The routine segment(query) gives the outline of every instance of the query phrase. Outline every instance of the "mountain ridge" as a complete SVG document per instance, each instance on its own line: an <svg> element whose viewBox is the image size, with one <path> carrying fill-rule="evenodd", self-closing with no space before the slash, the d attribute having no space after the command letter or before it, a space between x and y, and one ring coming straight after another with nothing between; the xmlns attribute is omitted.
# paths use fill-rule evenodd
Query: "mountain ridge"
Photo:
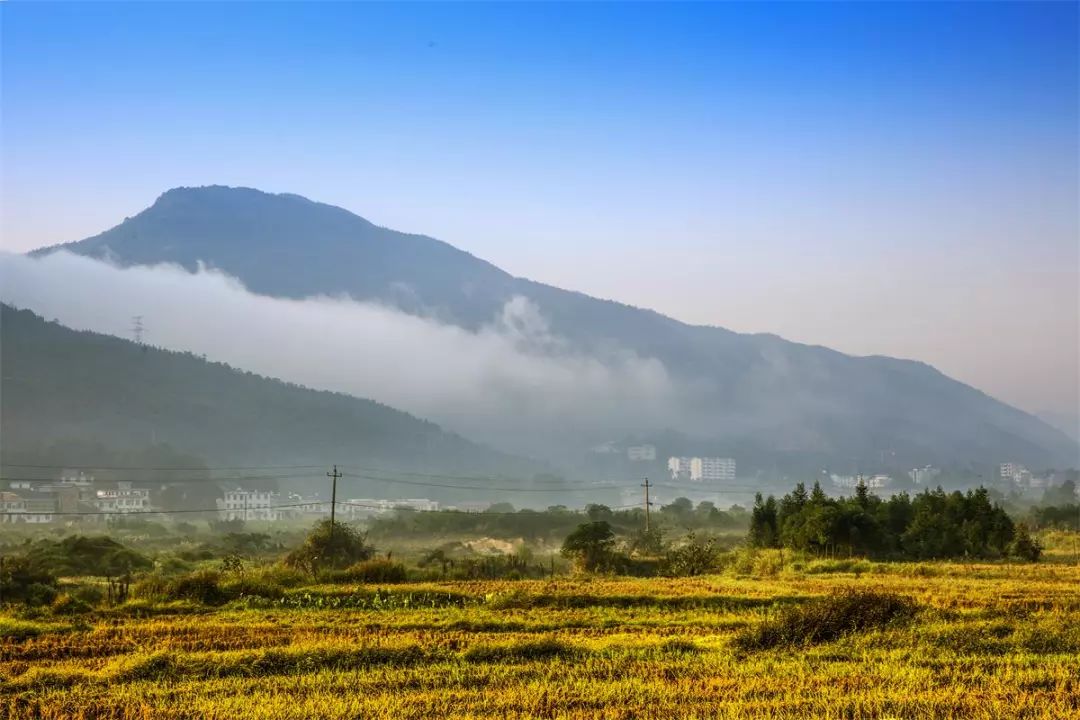
<svg viewBox="0 0 1080 720"><path fill-rule="evenodd" d="M4 369L0 430L6 462L21 451L71 439L100 442L114 448L135 448L154 439L216 465L334 463L364 466L379 464L405 471L427 471L528 477L547 468L542 464L495 451L444 430L436 424L378 402L342 393L315 389L200 358L192 353L150 347L101 333L73 329L28 311L0 302L0 360Z"/></svg>
<svg viewBox="0 0 1080 720"><path fill-rule="evenodd" d="M39 256L62 249L128 266L172 262L194 271L202 261L238 278L251 292L295 299L325 292L346 294L358 300L387 303L414 314L424 314L475 331L491 321L509 299L521 295L537 305L553 331L584 352L603 352L613 347L658 359L670 373L702 388L685 406L687 422L717 440L704 450L730 452L751 446L824 458L850 458L865 467L887 449L914 464L987 462L1076 463L1077 444L1032 414L1004 404L982 391L948 377L929 364L879 355L854 356L823 346L792 342L770 333L742 334L717 326L691 325L650 310L520 278L435 238L383 228L349 211L292 194L270 194L254 189L207 186L167 190L148 209L89 239L34 251Z"/></svg>

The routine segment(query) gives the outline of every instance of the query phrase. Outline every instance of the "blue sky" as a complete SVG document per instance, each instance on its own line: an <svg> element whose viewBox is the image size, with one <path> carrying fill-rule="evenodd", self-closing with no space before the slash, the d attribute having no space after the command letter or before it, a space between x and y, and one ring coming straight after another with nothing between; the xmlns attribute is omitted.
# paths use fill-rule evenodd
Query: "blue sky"
<svg viewBox="0 0 1080 720"><path fill-rule="evenodd" d="M294 192L348 208L383 225L435 235L523 276L662 311L688 321L772 333L853 352L915 357L1032 411L1074 412L1077 404L1078 5L1074 3L582 4L451 4L7 3L2 6L3 247L16 250L87 237L135 213L171 186L220 183Z"/></svg>

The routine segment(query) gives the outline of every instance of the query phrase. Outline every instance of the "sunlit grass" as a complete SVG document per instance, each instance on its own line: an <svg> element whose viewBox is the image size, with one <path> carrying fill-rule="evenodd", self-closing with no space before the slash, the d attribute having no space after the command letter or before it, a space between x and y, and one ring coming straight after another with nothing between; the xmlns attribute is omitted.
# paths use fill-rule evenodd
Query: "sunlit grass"
<svg viewBox="0 0 1080 720"><path fill-rule="evenodd" d="M748 572L685 579L559 578L554 580L401 584L379 590L380 603L332 603L333 598L371 598L378 587L327 585L288 589L284 601L158 611L141 618L123 608L82 617L80 625L49 618L0 620L0 716L15 718L436 718L459 717L504 718L1028 718L1046 720L1080 717L1080 570L1063 557L1038 565L811 561ZM909 599L918 610L902 623L860 626L833 638L796 647L738 648L735 636L781 617L785 611L840 591L888 592Z"/></svg>

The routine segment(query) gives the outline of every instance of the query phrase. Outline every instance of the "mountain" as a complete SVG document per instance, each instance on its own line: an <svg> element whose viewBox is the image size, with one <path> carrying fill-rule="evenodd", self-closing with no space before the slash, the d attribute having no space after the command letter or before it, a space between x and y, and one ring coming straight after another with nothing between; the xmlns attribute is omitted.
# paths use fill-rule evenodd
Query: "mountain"
<svg viewBox="0 0 1080 720"><path fill-rule="evenodd" d="M169 352L106 335L76 331L5 304L0 307L0 365L3 371L0 435L5 463L17 462L13 457L70 440L86 445L89 439L113 448L135 448L159 442L215 465L320 465L341 464L415 472L529 476L545 468L536 463L504 455L444 431L436 425L372 401L335 393L318 391L245 372L186 353ZM399 486L393 491L396 495L434 492Z"/></svg>
<svg viewBox="0 0 1080 720"><path fill-rule="evenodd" d="M686 440L671 452L730 453L756 467L823 468L879 467L886 458L897 467L928 464L959 465L1013 461L1035 465L1076 465L1080 454L1077 443L1043 421L950 378L924 363L877 356L857 357L764 334L740 334L716 327L688 325L661 314L514 277L486 262L436 239L384 229L343 209L288 194L275 195L248 188L210 187L170 189L146 210L94 238L36 251L39 255L62 249L127 265L171 262L194 271L201 262L234 275L255 293L296 298L319 294L347 294L359 300L376 300L472 329L488 324L513 297L526 297L537 306L552 330L580 353L626 351L661 361L670 375L692 390L683 401L684 424L654 429Z"/></svg>

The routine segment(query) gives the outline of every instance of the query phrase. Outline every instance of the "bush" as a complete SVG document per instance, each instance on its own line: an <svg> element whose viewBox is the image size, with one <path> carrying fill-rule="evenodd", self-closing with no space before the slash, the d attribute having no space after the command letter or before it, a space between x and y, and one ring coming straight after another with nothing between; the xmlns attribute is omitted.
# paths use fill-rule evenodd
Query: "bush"
<svg viewBox="0 0 1080 720"><path fill-rule="evenodd" d="M40 540L27 553L37 565L57 574L65 576L118 576L142 569L149 569L153 564L151 560L106 536L92 536L72 535L60 541Z"/></svg>
<svg viewBox="0 0 1080 720"><path fill-rule="evenodd" d="M76 586L68 590L68 594L72 597L90 606L98 606L105 600L105 593L100 586L89 584Z"/></svg>
<svg viewBox="0 0 1080 720"><path fill-rule="evenodd" d="M56 615L74 615L87 613L92 611L93 607L89 604L69 594L60 594L53 602L51 606L51 612Z"/></svg>
<svg viewBox="0 0 1080 720"><path fill-rule="evenodd" d="M229 595L221 585L221 575L215 570L199 570L188 574L172 578L166 578L159 575L150 575L137 582L133 590L134 596L147 599L167 601L180 600L189 600L205 605L222 605L230 599Z"/></svg>
<svg viewBox="0 0 1080 720"><path fill-rule="evenodd" d="M358 532L355 528L337 523L332 524L329 519L319 521L302 546L289 553L284 561L287 566L315 575L321 570L346 568L359 562L370 560L374 554L374 548L366 542L366 534Z"/></svg>
<svg viewBox="0 0 1080 720"><path fill-rule="evenodd" d="M663 566L665 574L678 577L700 575L715 571L719 559L720 553L713 541L701 541L691 535L686 543L678 547L670 549L665 556Z"/></svg>
<svg viewBox="0 0 1080 720"><path fill-rule="evenodd" d="M45 566L27 557L21 557L7 558L0 569L0 595L4 602L21 602L31 608L50 604L58 593L58 581L54 574Z"/></svg>
<svg viewBox="0 0 1080 720"><path fill-rule="evenodd" d="M851 633L883 628L895 623L907 621L914 616L918 606L910 599L896 594L870 591L846 591L832 596L811 601L801 606L785 608L777 618L743 630L735 636L734 643L737 648L744 651L761 650L785 646L798 646L831 641Z"/></svg>

